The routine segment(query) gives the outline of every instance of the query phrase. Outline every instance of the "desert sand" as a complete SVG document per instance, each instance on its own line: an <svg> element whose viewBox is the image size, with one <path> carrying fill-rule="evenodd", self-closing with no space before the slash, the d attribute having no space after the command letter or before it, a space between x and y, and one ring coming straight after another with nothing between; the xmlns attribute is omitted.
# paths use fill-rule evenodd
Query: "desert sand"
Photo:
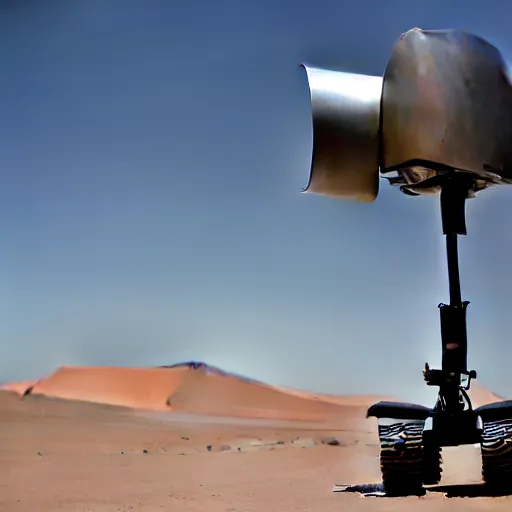
<svg viewBox="0 0 512 512"><path fill-rule="evenodd" d="M331 493L334 483L356 484L380 481L378 440L375 419L366 419L367 404L384 397L320 395L269 386L201 365L194 367L183 365L169 368L62 368L38 381L4 385L0 393L0 511L198 511L352 511L423 510L510 510L512 497L486 497L481 485L479 449L473 446L444 450L444 469L442 485L431 487L425 497L371 498L352 493ZM477 404L500 399L475 383L471 394Z"/></svg>

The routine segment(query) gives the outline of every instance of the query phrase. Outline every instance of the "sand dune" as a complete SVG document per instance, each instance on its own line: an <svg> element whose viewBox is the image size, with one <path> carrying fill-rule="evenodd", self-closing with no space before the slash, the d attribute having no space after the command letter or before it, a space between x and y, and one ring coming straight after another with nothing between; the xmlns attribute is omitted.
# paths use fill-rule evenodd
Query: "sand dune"
<svg viewBox="0 0 512 512"><path fill-rule="evenodd" d="M493 393L485 388L480 382L476 381L471 381L471 387L468 393L471 399L472 403L475 408L485 404L503 401L504 399Z"/></svg>
<svg viewBox="0 0 512 512"><path fill-rule="evenodd" d="M0 391L7 391L15 393L22 396L27 392L33 388L38 381L20 381L18 382L10 382L0 385Z"/></svg>
<svg viewBox="0 0 512 512"><path fill-rule="evenodd" d="M396 398L380 395L367 395L360 394L342 395L310 393L280 386L276 388L288 394L300 397L305 397L341 405L358 406L368 406L376 402L383 400L397 400Z"/></svg>
<svg viewBox="0 0 512 512"><path fill-rule="evenodd" d="M186 363L172 366L156 368L84 367L62 367L51 375L36 382L29 381L6 384L1 389L14 392L22 396L28 393L35 396L90 402L153 411L171 411L216 416L315 421L347 415L347 407L363 408L386 397L362 395L358 396L316 394L268 385L217 369L202 363ZM473 382L470 394L474 407L501 399L490 392L477 382Z"/></svg>
<svg viewBox="0 0 512 512"><path fill-rule="evenodd" d="M175 411L215 415L220 415L236 417L268 418L272 419L315 420L331 417L343 416L347 406L311 394L291 392L264 384L245 381L237 377L227 375L221 376L203 371L194 372L194 378L188 379L186 384L178 389L170 398L170 404ZM353 406L361 406L364 404L354 402Z"/></svg>
<svg viewBox="0 0 512 512"><path fill-rule="evenodd" d="M77 367L62 367L48 377L40 380L31 391L31 395L42 395L48 397L91 402L135 408L155 410L168 410L167 400L184 382L189 373L188 368L163 369L155 368Z"/></svg>
<svg viewBox="0 0 512 512"><path fill-rule="evenodd" d="M271 386L222 371L201 363L188 363L171 367L151 368L78 367L62 367L53 374L34 383L18 383L5 386L6 390L14 391L22 395L30 385L30 395L79 401L83 401L155 411L171 411L222 416L262 418L315 420L340 416L346 406L359 407L367 405L368 398L328 396L295 391Z"/></svg>

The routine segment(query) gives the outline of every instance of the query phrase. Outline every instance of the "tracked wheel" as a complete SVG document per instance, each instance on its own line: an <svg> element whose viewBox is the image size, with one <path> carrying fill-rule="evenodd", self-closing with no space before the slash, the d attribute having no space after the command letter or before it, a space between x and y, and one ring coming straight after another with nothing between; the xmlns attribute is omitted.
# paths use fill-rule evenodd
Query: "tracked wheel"
<svg viewBox="0 0 512 512"><path fill-rule="evenodd" d="M481 447L482 463L482 477L484 482L489 485L502 488L512 488L512 419L501 419L499 420L484 422L483 427Z"/></svg>
<svg viewBox="0 0 512 512"><path fill-rule="evenodd" d="M380 463L383 483L388 494L395 495L413 494L421 491L423 484L423 474L424 470L423 463L424 457L422 443L422 436L424 421L420 420L399 420L386 425L379 424L380 451Z"/></svg>
<svg viewBox="0 0 512 512"><path fill-rule="evenodd" d="M424 439L423 444L423 458L422 462L423 484L426 485L436 485L440 483L442 474L442 449L433 442Z"/></svg>

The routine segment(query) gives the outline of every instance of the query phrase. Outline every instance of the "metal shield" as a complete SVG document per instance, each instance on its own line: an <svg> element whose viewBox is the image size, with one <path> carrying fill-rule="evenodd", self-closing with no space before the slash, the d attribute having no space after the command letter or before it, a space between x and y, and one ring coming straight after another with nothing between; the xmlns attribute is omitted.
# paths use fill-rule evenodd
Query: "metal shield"
<svg viewBox="0 0 512 512"><path fill-rule="evenodd" d="M308 183L303 192L328 196L362 202L371 202L377 197L379 186L379 119L382 88L382 78L303 66L307 73L312 107L313 141L312 161Z"/></svg>

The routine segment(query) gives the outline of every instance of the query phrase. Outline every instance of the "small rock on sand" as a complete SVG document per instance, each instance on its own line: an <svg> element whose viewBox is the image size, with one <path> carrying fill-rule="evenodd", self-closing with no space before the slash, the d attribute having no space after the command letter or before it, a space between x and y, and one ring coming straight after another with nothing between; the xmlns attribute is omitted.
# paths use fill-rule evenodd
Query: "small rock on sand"
<svg viewBox="0 0 512 512"><path fill-rule="evenodd" d="M333 437L329 437L321 440L321 443L325 445L336 446L340 446L341 444L339 440Z"/></svg>

